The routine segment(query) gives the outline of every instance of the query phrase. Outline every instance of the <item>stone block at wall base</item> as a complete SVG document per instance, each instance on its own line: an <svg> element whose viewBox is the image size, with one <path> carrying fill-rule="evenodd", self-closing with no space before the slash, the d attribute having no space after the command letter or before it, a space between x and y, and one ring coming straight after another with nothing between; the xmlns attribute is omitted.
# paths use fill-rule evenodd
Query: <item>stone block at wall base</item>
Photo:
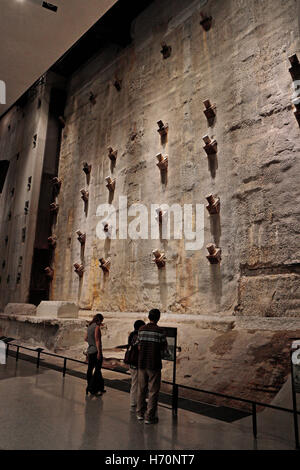
<svg viewBox="0 0 300 470"><path fill-rule="evenodd" d="M83 343L86 330L86 320L74 319L61 319L41 318L32 316L0 314L0 336L5 336L14 338L17 342L19 341L23 342L44 348L54 351L60 350L76 346Z"/></svg>
<svg viewBox="0 0 300 470"><path fill-rule="evenodd" d="M32 304L24 303L8 303L4 309L4 313L7 315L18 315L35 316L36 314L36 306Z"/></svg>
<svg viewBox="0 0 300 470"><path fill-rule="evenodd" d="M37 308L36 314L38 317L55 318L78 318L78 313L79 309L78 305L72 302L64 301L42 301Z"/></svg>
<svg viewBox="0 0 300 470"><path fill-rule="evenodd" d="M246 317L291 317L300 318L300 278L299 274L293 273L285 273L287 274L241 276L239 283L239 302L235 314Z"/></svg>

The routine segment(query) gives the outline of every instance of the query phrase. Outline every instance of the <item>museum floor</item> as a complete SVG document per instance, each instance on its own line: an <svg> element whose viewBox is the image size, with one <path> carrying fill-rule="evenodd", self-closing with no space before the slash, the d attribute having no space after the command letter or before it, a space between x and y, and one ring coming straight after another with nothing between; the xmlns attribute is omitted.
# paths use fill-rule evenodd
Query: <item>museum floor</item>
<svg viewBox="0 0 300 470"><path fill-rule="evenodd" d="M184 410L179 409L177 421L173 421L170 409L159 405L159 423L148 426L137 421L134 415L129 412L129 394L107 386L107 393L102 397L85 397L85 381L68 375L63 379L61 373L41 367L38 372L34 364L22 360L17 363L12 357L8 357L7 365L0 365L0 420L1 424L0 435L0 450L49 450L113 449L117 450L126 449L199 449L215 450L228 449L233 450L256 449L275 450L282 449L294 449L292 426L292 417L285 413L265 411L258 415L258 440L253 439L251 424L251 417L243 418L231 424ZM104 377L110 374L109 370L104 372Z"/></svg>

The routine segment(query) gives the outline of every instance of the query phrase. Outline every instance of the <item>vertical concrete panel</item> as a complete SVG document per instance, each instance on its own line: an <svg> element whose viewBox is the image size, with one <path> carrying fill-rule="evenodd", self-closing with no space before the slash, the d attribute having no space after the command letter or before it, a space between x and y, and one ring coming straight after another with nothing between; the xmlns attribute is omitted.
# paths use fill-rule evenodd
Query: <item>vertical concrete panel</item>
<svg viewBox="0 0 300 470"><path fill-rule="evenodd" d="M39 83L28 95L27 102L13 108L0 122L1 128L2 142L1 155L6 154L10 161L10 166L1 198L0 212L1 216L1 237L3 241L8 236L8 242L1 243L1 268L0 303L2 308L10 301L24 302L28 301L31 268L35 235L37 208L40 191L45 142L45 131L47 126L48 110L48 94L45 85ZM30 202L27 216L24 210L26 201ZM31 176L31 186L28 190L28 180ZM6 130L7 125L11 126L10 131ZM42 106L37 106L40 98ZM5 261L5 268L2 268L3 261ZM35 145L34 140L35 134L37 136ZM11 217L9 221L9 212Z"/></svg>

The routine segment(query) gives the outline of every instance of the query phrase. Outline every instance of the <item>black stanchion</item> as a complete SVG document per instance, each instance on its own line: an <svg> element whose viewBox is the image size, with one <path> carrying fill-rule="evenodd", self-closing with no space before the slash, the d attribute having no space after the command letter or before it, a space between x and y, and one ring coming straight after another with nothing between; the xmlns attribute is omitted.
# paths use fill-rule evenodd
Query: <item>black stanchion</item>
<svg viewBox="0 0 300 470"><path fill-rule="evenodd" d="M40 357L41 353L43 350L43 348L37 348L36 350L38 354L37 358L37 362L36 365L38 369L40 365Z"/></svg>
<svg viewBox="0 0 300 470"><path fill-rule="evenodd" d="M254 402L252 402L252 417L253 433L255 440L257 437L257 418L256 407L256 403Z"/></svg>
<svg viewBox="0 0 300 470"><path fill-rule="evenodd" d="M65 377L66 371L67 358L64 358L63 374L63 377Z"/></svg>
<svg viewBox="0 0 300 470"><path fill-rule="evenodd" d="M18 361L19 357L19 348L20 350L19 346L17 346L16 359L16 363Z"/></svg>
<svg viewBox="0 0 300 470"><path fill-rule="evenodd" d="M296 449L300 450L299 439L299 433L298 422L297 403L296 392L294 378L294 373L292 359L291 360L291 372L292 392L293 409L294 425L294 429L295 441Z"/></svg>
<svg viewBox="0 0 300 470"><path fill-rule="evenodd" d="M39 368L40 362L40 356L41 352L39 351L38 350L37 358L36 367Z"/></svg>
<svg viewBox="0 0 300 470"><path fill-rule="evenodd" d="M173 416L177 416L178 406L178 386L177 384L173 384L172 402L172 412Z"/></svg>

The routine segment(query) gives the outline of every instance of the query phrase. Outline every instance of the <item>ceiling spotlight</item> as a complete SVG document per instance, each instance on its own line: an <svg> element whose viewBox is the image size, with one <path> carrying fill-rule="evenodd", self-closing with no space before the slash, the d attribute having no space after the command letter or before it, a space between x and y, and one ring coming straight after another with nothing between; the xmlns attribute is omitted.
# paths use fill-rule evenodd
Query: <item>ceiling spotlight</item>
<svg viewBox="0 0 300 470"><path fill-rule="evenodd" d="M57 12L58 7L48 2L44 1L43 0L42 7L43 7L54 12Z"/></svg>
<svg viewBox="0 0 300 470"><path fill-rule="evenodd" d="M58 8L57 6L51 3L41 0L15 0L19 3L24 3L26 2L37 5L42 6L42 7L54 12L57 12Z"/></svg>

